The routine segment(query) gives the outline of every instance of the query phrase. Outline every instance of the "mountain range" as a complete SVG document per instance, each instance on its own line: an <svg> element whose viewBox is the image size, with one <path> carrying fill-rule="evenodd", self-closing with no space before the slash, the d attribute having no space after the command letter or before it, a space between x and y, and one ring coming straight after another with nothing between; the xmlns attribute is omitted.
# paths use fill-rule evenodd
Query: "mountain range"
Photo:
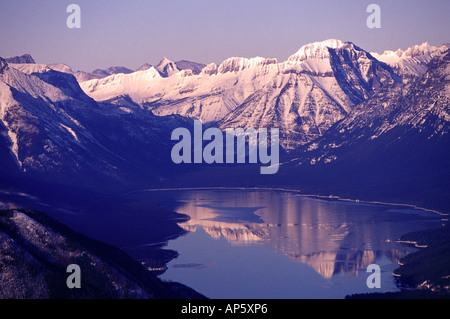
<svg viewBox="0 0 450 319"><path fill-rule="evenodd" d="M47 65L50 68L54 70L74 75L77 81L81 82L93 79L100 79L117 74L128 74L139 71L144 71L152 67L150 63L145 63L136 70L133 70L123 66L113 66L106 69L96 69L92 72L80 71L73 71L69 65L62 63L56 63ZM165 57L154 67L157 69L161 76L166 77L171 74L187 69L191 70L194 74L198 74L206 66L203 64L184 60L173 62ZM6 58L5 60L10 63L36 63L31 56L32 55L26 54L21 56Z"/></svg>
<svg viewBox="0 0 450 319"><path fill-rule="evenodd" d="M436 209L448 209L450 194L449 146L450 50L447 44L437 47L426 43L402 50L371 53L350 42L332 39L305 45L283 62L270 58L230 58L217 65L213 63L207 65L186 61L173 62L165 57L156 67L146 63L136 71L121 67L114 67L89 73L80 71L74 72L69 66L61 64L44 65L35 63L31 56L14 57L0 60L0 150L2 186L29 187L43 182L100 189L116 186L122 189L167 185L204 186L278 186L299 188L306 192L374 200L384 200L421 205ZM280 128L281 170L274 176L263 178L254 173L252 166L201 165L187 166L174 165L170 160L171 132L176 127L192 127L193 119L199 119L208 126L216 126L223 130L227 128Z"/></svg>

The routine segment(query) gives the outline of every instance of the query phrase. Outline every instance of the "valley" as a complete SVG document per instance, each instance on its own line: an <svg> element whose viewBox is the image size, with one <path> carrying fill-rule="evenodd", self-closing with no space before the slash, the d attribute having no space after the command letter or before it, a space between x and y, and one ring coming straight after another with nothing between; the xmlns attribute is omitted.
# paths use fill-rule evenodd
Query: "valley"
<svg viewBox="0 0 450 319"><path fill-rule="evenodd" d="M351 42L331 39L304 45L285 61L259 57L249 58L231 57L218 64L204 64L183 60L174 63L165 57L157 66L146 64L136 70L116 66L91 72L73 71L70 66L59 64L39 64L29 55L0 59L0 208L43 211L82 234L118 247L140 262L150 271L159 274L165 271L166 264L178 257L178 252L164 247L171 240L181 238L200 225L210 234L218 234L217 226L203 221L193 225L194 217L178 212L179 204L168 207L157 197L126 201L126 195L141 190L210 188L238 188L247 191L261 188L294 190L303 195L315 195L319 198L342 198L363 202L378 202L419 207L448 214L450 205L450 136L450 50L448 44L437 47L424 43L405 50L371 53ZM266 167L255 161L248 140L232 150L212 137L232 132L253 130L279 130L279 146L273 140L265 151ZM250 224L239 222L222 231L233 237L252 239L262 236L278 251L296 250L296 244L269 234L253 218ZM330 254L297 252L296 258L326 274L353 267L339 260L331 267ZM178 142L178 160L173 160L173 150L177 143L172 134L177 130L190 137ZM308 215L298 210L296 215L279 208L291 219ZM236 218L231 209L225 209L224 220ZM263 168L272 168L276 164L275 173L261 174ZM387 256L395 262L398 258L384 252L373 257ZM182 160L193 149L194 158ZM332 249L343 252L347 249L346 245ZM336 237L347 237L339 228ZM268 232L278 232L273 224ZM208 202L204 209L216 206ZM201 209L193 204L193 212ZM183 264L195 265L196 261Z"/></svg>

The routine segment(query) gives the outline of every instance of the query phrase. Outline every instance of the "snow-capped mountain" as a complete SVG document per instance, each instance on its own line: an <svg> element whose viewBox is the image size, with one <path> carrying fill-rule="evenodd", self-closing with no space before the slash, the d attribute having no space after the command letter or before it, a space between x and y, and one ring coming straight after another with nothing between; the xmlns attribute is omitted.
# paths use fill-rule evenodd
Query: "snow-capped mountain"
<svg viewBox="0 0 450 319"><path fill-rule="evenodd" d="M163 77L168 77L173 75L174 74L179 72L180 70L178 69L176 64L172 61L165 57L158 63L158 64L155 68L160 74Z"/></svg>
<svg viewBox="0 0 450 319"><path fill-rule="evenodd" d="M176 117L160 118L131 104L124 107L108 103L99 104L85 94L74 77L70 74L56 71L42 64L8 64L4 59L0 59L0 155L3 166L12 168L7 171L1 170L1 175L20 173L30 174L44 180L49 179L72 182L78 178L82 180L99 181L104 178L120 181L136 176L148 177L147 182L159 176L153 167L160 165L170 165L170 133L174 127L187 126L186 120ZM157 143L157 149L166 151L157 159L152 155Z"/></svg>
<svg viewBox="0 0 450 319"><path fill-rule="evenodd" d="M335 123L343 118L359 103L369 98L381 87L398 83L399 79L388 66L374 59L366 52L351 43L334 42L328 43L314 44L303 47L283 64L282 80L277 86L273 85L264 87L250 96L239 106L220 121L221 127L279 127L285 148L291 149L313 140L321 135Z"/></svg>
<svg viewBox="0 0 450 319"><path fill-rule="evenodd" d="M86 81L77 81L68 66L30 63L9 63L0 59L0 158L4 168L1 172L2 178L13 172L36 175L37 180L65 178L70 183L80 177L93 181L119 180L133 187L138 183L179 183L200 186L210 181L230 185L239 185L244 180L247 185L269 185L301 187L305 191L356 196L383 194L400 200L409 194L421 194L420 184L425 183L428 190L422 196L430 203L431 192L441 205L450 196L450 190L443 184L450 176L447 164L450 160L449 133L450 114L449 109L449 45L435 47L425 44L394 53L386 52L381 55L370 53L349 42L328 40L304 45L284 62L261 57L247 58L232 57L217 65L213 63L205 66L199 73L164 58L157 66L148 65L128 74L120 73ZM192 118L222 128L280 128L281 146L289 153L281 152L280 173L263 180L254 175L247 175L246 166L235 170L246 177L232 177L226 167L176 166L170 159L172 129L179 127L192 127ZM187 174L179 179L174 178L177 173Z"/></svg>
<svg viewBox="0 0 450 319"><path fill-rule="evenodd" d="M187 117L199 119L205 122L219 122L220 128L235 127L280 127L283 147L291 149L308 142L320 135L336 122L344 117L355 105L368 98L381 86L396 82L400 79L389 66L375 59L368 53L349 42L345 43L338 40L328 40L303 46L285 62L280 63L275 59L257 58L229 58L219 65L211 64L207 66L198 74L184 70L179 72L176 64L165 58L155 68L126 75L115 76L83 82L81 86L87 94L98 101L110 100L120 96L128 96L135 102L159 115L177 114Z"/></svg>
<svg viewBox="0 0 450 319"><path fill-rule="evenodd" d="M73 71L71 67L65 64L61 63L55 64L49 64L48 67L57 71L71 74L75 76L78 82L82 82L94 79L99 79L104 78L111 75L118 74L128 74L133 72L133 70L127 68L122 66L116 66L110 67L106 69L97 69L91 72L91 73L83 71Z"/></svg>
<svg viewBox="0 0 450 319"><path fill-rule="evenodd" d="M386 51L382 54L375 53L371 53L375 58L390 65L398 74L405 78L415 77L423 75L427 70L427 65L431 60L434 57L444 52L448 49L448 45L445 44L438 47L432 46L427 42L422 44L413 46L404 51L400 49L396 51Z"/></svg>
<svg viewBox="0 0 450 319"><path fill-rule="evenodd" d="M148 63L145 63L135 71L143 71L147 70L152 67L152 65Z"/></svg>
<svg viewBox="0 0 450 319"><path fill-rule="evenodd" d="M176 73L182 70L190 70L194 74L199 74L206 65L199 63L185 60L181 60L176 62L174 62L164 57L155 67L158 71L162 77L167 77ZM149 63L145 63L135 71L144 71L149 69L153 66Z"/></svg>
<svg viewBox="0 0 450 319"><path fill-rule="evenodd" d="M4 136L9 137L11 150L17 164L22 171L37 169L51 170L59 166L64 156L69 159L68 153L79 143L81 139L88 138L77 128L81 125L66 112L65 107L71 107L71 102L77 86L75 78L70 81L67 74L57 73L64 80L65 88L58 88L30 73L36 73L47 76L49 82L55 79L52 70L43 65L31 64L23 64L21 70L9 66L2 60L0 79L0 118L2 122ZM84 98L78 102L85 103L96 103L87 97L79 90L80 96ZM59 103L64 104L64 108L56 109L54 106Z"/></svg>
<svg viewBox="0 0 450 319"><path fill-rule="evenodd" d="M47 64L47 66L52 69L57 71L74 75L79 83L95 79L100 79L117 74L129 74L134 72L145 71L152 67L150 63L145 63L136 70L134 71L126 67L120 66L115 66L104 69L96 69L92 72L78 71L73 71L69 65L62 63ZM185 60L174 62L164 57L155 68L162 77L168 77L182 70L186 70L187 73L199 74L206 65L203 64ZM13 64L36 63L29 53L22 56L6 58L6 62Z"/></svg>
<svg viewBox="0 0 450 319"><path fill-rule="evenodd" d="M359 104L342 120L335 125L321 137L313 142L306 150L322 153L322 157L336 158L333 154L341 148L349 147L362 141L375 141L400 129L402 133L398 140L405 138L409 134L419 134L430 143L446 136L450 130L450 49L436 56L426 65L427 71L421 76L404 86L387 87L380 90L370 99Z"/></svg>
<svg viewBox="0 0 450 319"><path fill-rule="evenodd" d="M105 74L91 73L83 71L73 71L71 67L66 64L62 63L55 63L57 64L52 64L46 65L50 68L56 71L71 74L76 78L78 82L89 81L87 80L103 78L107 76L110 74Z"/></svg>
<svg viewBox="0 0 450 319"><path fill-rule="evenodd" d="M334 125L320 137L293 152L291 162L286 164L284 170L295 178L302 178L304 182L302 186L306 189L311 186L311 190L360 198L410 203L444 209L450 204L450 189L447 182L450 177L450 147L450 50L433 57L426 66L427 70L422 75L410 79L405 85L387 86L381 89L369 99L359 104L343 119Z"/></svg>

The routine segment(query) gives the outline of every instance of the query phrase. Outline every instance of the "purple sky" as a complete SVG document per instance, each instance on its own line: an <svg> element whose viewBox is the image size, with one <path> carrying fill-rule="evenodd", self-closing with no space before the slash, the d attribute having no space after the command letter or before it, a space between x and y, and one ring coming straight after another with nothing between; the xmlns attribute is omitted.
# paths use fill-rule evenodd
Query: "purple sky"
<svg viewBox="0 0 450 319"><path fill-rule="evenodd" d="M53 63L62 62L70 65L75 70L91 71L97 68L106 68L113 65L120 65L135 69L145 63L156 64L164 56L175 61L183 59L205 63L218 63L231 56L278 58L282 62L304 44L334 38L352 42L369 51L382 52L387 49L405 49L409 46L427 41L434 46L450 42L450 0L444 0L277 0L229 0L225 1L213 0L70 0L28 0L12 1L0 0L0 57L30 53L38 63ZM69 29L66 25L66 8L71 2L81 6L81 29ZM381 29L369 29L366 25L366 8L372 2L381 6Z"/></svg>

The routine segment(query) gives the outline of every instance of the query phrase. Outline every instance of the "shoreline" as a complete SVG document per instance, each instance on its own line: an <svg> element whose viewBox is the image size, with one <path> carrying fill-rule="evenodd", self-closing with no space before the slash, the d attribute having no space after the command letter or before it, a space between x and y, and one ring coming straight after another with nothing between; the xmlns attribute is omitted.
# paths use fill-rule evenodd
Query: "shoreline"
<svg viewBox="0 0 450 319"><path fill-rule="evenodd" d="M160 191L182 191L205 190L245 190L252 191L250 190L259 191L279 191L296 193L296 195L306 197L324 199L333 200L356 203L379 205L391 206L404 207L420 210L432 213L442 216L449 216L450 213L447 213L411 204L400 203L396 203L377 201L360 200L358 199L344 198L334 195L329 195L307 194L301 193L301 190L295 189L275 187L176 187L172 188L151 188L139 190L131 191L118 196L120 197L124 197L134 193Z"/></svg>
<svg viewBox="0 0 450 319"><path fill-rule="evenodd" d="M273 187L192 187L175 187L173 188L152 188L133 191L120 195L121 198L131 194L146 192L178 191L191 191L208 190L212 191L217 190L228 190L265 191L289 192L298 196L317 199L342 201L343 202L349 202L357 204L380 205L414 209L444 217L450 214L442 212L436 210L424 208L422 207L410 204L392 203L386 202L361 200L355 199L343 198L331 195L329 196L313 194L303 194L300 190L296 189ZM400 268L396 268L391 274L397 284L396 285L399 290L388 293L381 294L380 297L384 298L389 296L389 294L402 294L405 289L401 283L400 275L395 272ZM399 244L412 245L420 251L429 247L426 245L419 245L418 241L410 241L398 239L394 241ZM409 288L414 292L421 293L420 288ZM441 218L442 222L449 220L446 218ZM416 252L412 252L403 257L404 258ZM358 294L354 294L353 297L360 296L363 296ZM345 296L344 299L348 298L350 296ZM444 227L442 223L439 227ZM405 265L399 264L400 267ZM409 233L402 235L403 236Z"/></svg>

